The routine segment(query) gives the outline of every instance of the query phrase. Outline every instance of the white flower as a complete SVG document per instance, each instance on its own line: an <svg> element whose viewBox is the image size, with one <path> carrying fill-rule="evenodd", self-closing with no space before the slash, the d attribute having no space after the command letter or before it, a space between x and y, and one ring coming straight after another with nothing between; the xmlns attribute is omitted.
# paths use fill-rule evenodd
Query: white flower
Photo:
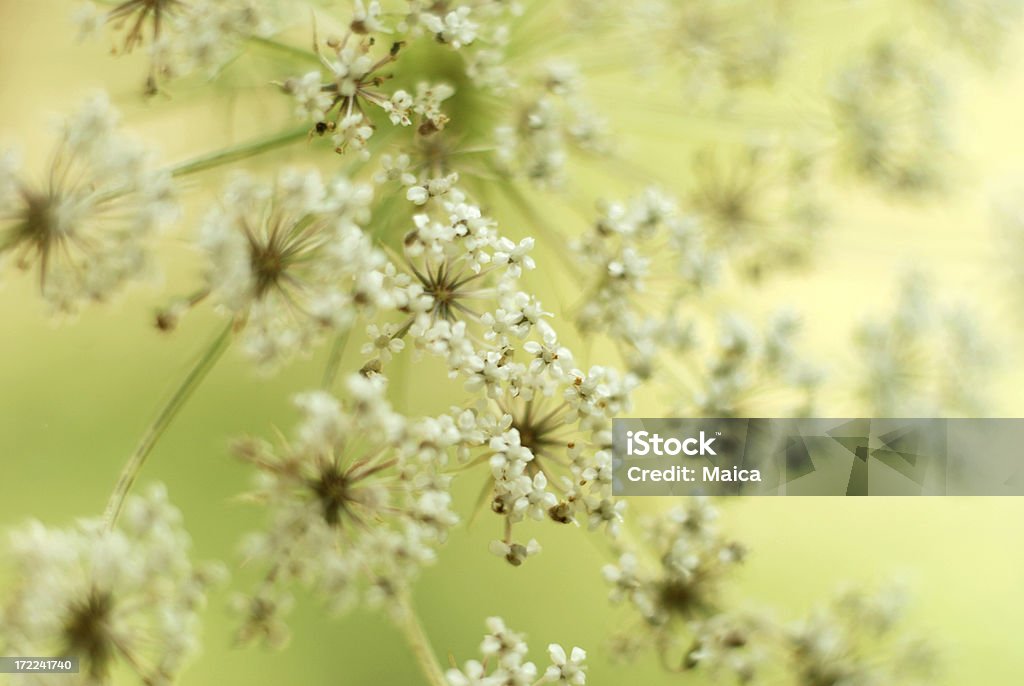
<svg viewBox="0 0 1024 686"><path fill-rule="evenodd" d="M373 0L366 6L362 0L354 0L354 4L350 26L353 33L362 34L381 32L385 30L383 25L380 20L382 9L380 4L377 0Z"/></svg>
<svg viewBox="0 0 1024 686"><path fill-rule="evenodd" d="M586 654L579 648L574 648L570 657L566 657L564 652L553 643L548 649L554 664L539 680L536 664L525 659L530 650L522 634L509 630L500 617L491 617L486 620L488 633L480 647L481 660L468 660L462 670L450 669L445 676L451 686L534 686L541 683L556 681L567 684L584 684L584 668L580 665ZM557 670L557 677L552 670Z"/></svg>
<svg viewBox="0 0 1024 686"><path fill-rule="evenodd" d="M435 34L437 40L450 45L457 50L471 43L475 40L479 26L469 18L471 10L469 6L460 6L445 14L443 18L435 14L427 13L422 16L421 20L428 30Z"/></svg>
<svg viewBox="0 0 1024 686"><path fill-rule="evenodd" d="M315 122L322 122L333 103L331 95L322 89L322 74L318 71L311 71L300 77L287 80L282 86L283 90L291 95L296 100L296 114L301 117L310 119Z"/></svg>
<svg viewBox="0 0 1024 686"><path fill-rule="evenodd" d="M277 448L252 438L236 444L237 456L261 469L254 499L269 507L271 520L267 529L247 539L245 555L265 562L270 568L264 581L252 597L241 635L247 637L268 636L267 623L281 621L259 598L272 598L275 609L291 598L291 585L299 583L311 586L333 611L343 611L356 602L387 605L415 576L421 567L436 561L435 549L458 519L451 509L448 479L440 473L450 438L431 421L420 424L395 413L384 398L385 385L381 376L367 378L357 374L347 377L345 401L340 401L323 392L306 393L295 399L304 416L292 441Z"/></svg>
<svg viewBox="0 0 1024 686"><path fill-rule="evenodd" d="M119 526L109 531L101 519L81 520L67 529L53 529L35 521L11 533L7 560L12 566L16 581L0 607L0 645L18 655L73 655L79 658L82 676L91 683L106 683L118 662L134 672L146 683L170 683L198 649L199 612L204 605L207 587L222 575L215 567L195 567L188 557L191 542L182 525L180 512L168 503L163 487L151 487L145 495L128 498Z"/></svg>
<svg viewBox="0 0 1024 686"><path fill-rule="evenodd" d="M514 566L520 566L527 558L535 555L541 553L541 545L534 539L530 539L526 545L512 542L506 542L498 540L494 540L490 543L489 550L494 554L505 559L510 564Z"/></svg>
<svg viewBox="0 0 1024 686"><path fill-rule="evenodd" d="M379 271L385 262L358 224L367 220L372 190L338 179L326 187L317 173L285 169L271 187L242 174L235 177L225 191L222 201L203 220L200 242L210 258L207 279L210 295L245 326L246 348L256 360L268 364L279 362L297 351L304 351L325 328L346 328L360 311L369 311L391 300Z"/></svg>
<svg viewBox="0 0 1024 686"><path fill-rule="evenodd" d="M393 355L402 351L405 346L404 340L396 336L396 326L388 324L381 328L374 324L369 324L366 331L367 336L370 340L362 346L361 351L364 355L376 355L384 362L389 361Z"/></svg>
<svg viewBox="0 0 1024 686"><path fill-rule="evenodd" d="M947 129L946 98L942 77L922 54L901 43L882 41L872 46L867 55L844 69L837 78L832 89L833 110L844 155L854 172L890 190L913 193L934 188L942 184L944 167L951 150Z"/></svg>
<svg viewBox="0 0 1024 686"><path fill-rule="evenodd" d="M516 277L520 276L522 269L530 270L534 269L536 265L530 254L534 246L534 238L523 238L518 245L514 243L509 239L503 237L499 242L493 257L494 264L510 264L510 275Z"/></svg>
<svg viewBox="0 0 1024 686"><path fill-rule="evenodd" d="M545 673L545 677L548 681L564 684L581 685L586 683L586 668L583 664L586 658L586 652L577 646L572 649L571 654L567 656L564 649L559 644L549 644L548 650L552 665L548 667Z"/></svg>
<svg viewBox="0 0 1024 686"><path fill-rule="evenodd" d="M61 125L61 138L47 175L48 183L41 187L17 176L15 157L9 153L0 154L0 255L24 270L36 266L42 295L58 310L75 311L83 301L108 299L128 280L145 273L149 242L154 232L177 217L170 176L157 168L149 151L118 133L118 114L104 93L89 99L80 110Z"/></svg>
<svg viewBox="0 0 1024 686"><path fill-rule="evenodd" d="M414 103L413 97L404 90L397 90L389 100L383 103L382 108L388 113L391 123L397 125L408 126L412 124L409 115Z"/></svg>

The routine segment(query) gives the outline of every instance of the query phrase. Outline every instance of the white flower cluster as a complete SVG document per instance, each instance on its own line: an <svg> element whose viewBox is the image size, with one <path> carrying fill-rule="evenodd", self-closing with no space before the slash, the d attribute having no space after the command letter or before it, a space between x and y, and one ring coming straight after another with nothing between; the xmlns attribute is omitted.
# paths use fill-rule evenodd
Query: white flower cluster
<svg viewBox="0 0 1024 686"><path fill-rule="evenodd" d="M816 609L807 619L793 624L785 632L786 652L789 658L788 669L798 685L829 683L869 684L873 683L934 684L934 658L930 647L921 640L903 636L900 630L904 602L900 593L890 590L872 593L856 590L841 594L829 607Z"/></svg>
<svg viewBox="0 0 1024 686"><path fill-rule="evenodd" d="M508 629L500 617L491 617L486 620L487 634L479 647L482 660L468 660L462 669L450 669L445 675L450 686L533 686L546 683L559 684L567 686L581 686L586 683L586 653L582 648L574 647L568 654L560 644L549 644L548 649L550 664L541 675L535 663L526 660L529 650L523 635Z"/></svg>
<svg viewBox="0 0 1024 686"><path fill-rule="evenodd" d="M492 550L516 566L541 548L535 540L520 544L512 539L512 526L525 519L550 519L562 523L576 522L576 516L586 513L591 529L604 525L615 534L624 504L611 500L610 418L627 410L635 378L598 365L585 372L576 368L571 352L561 344L539 300L517 287L520 275L535 266L530 254L532 238L516 243L498 234L495 226L456 184L457 174L427 179L409 172L408 157L388 158L378 179L399 181L416 210L413 230L403 242L405 280L396 277L395 283L406 290L405 321L369 325L363 351L375 357L363 367L364 373L381 373L386 362L410 343L416 354L438 355L445 361L452 379L462 379L466 390L481 400L451 411L452 422L459 432L458 453L464 463L490 465L491 509L506 520L504 537L492 543Z"/></svg>
<svg viewBox="0 0 1024 686"><path fill-rule="evenodd" d="M280 645L288 638L282 615L291 605L292 584L312 586L333 611L343 611L359 601L384 605L407 587L421 566L434 562L435 549L458 519L451 509L448 478L441 473L447 453L459 434L446 419L410 420L394 412L384 397L384 378L348 377L344 402L322 391L300 395L295 400L303 416L292 440L278 447L251 438L236 443L236 456L260 469L256 490L250 498L267 506L271 518L266 530L249 536L243 546L244 555L269 566L263 581L253 594L236 599L237 609L245 616L240 639L262 638L272 645Z"/></svg>
<svg viewBox="0 0 1024 686"><path fill-rule="evenodd" d="M644 527L645 548L637 551L622 545L622 553L617 563L604 566L604 577L612 588L610 597L615 602L628 601L641 615L649 626L654 644L664 649L666 640L671 642L680 622L699 620L714 614L718 608L718 589L721 582L744 559L745 551L741 545L724 537L715 524L719 513L704 498L689 498L686 506L678 507ZM650 568L641 562L649 547L657 566Z"/></svg>
<svg viewBox="0 0 1024 686"><path fill-rule="evenodd" d="M1016 30L1020 29L1024 11L1024 3L1019 0L918 0L917 4L921 6L932 20L936 22L944 33L961 45L963 49L989 64L996 62Z"/></svg>
<svg viewBox="0 0 1024 686"><path fill-rule="evenodd" d="M757 280L771 271L804 263L812 251L818 234L826 222L826 211L821 196L818 157L807 145L785 144L781 141L761 139L734 146L721 146L699 150L693 160L695 183L689 195L689 207L705 228L711 244L726 253L729 261L742 276Z"/></svg>
<svg viewBox="0 0 1024 686"><path fill-rule="evenodd" d="M963 305L938 302L929 294L928 281L921 273L912 272L905 275L893 312L881 317L866 318L857 329L856 338L863 369L859 377L859 392L871 408L872 416L895 417L977 416L986 414L987 389L999 358L986 339L982 322Z"/></svg>
<svg viewBox="0 0 1024 686"><path fill-rule="evenodd" d="M71 655L79 658L82 677L89 684L106 683L115 665L128 666L145 684L170 684L198 648L198 612L204 605L207 588L223 574L218 568L194 566L189 557L190 540L182 525L181 513L169 504L163 487L152 487L144 497L133 497L128 501L118 528L109 531L100 519L82 520L69 529L51 529L36 521L12 532L7 560L13 565L14 583L0 607L0 650L9 655ZM67 675L53 675L32 683L66 683Z"/></svg>
<svg viewBox="0 0 1024 686"><path fill-rule="evenodd" d="M680 70L688 100L693 103L715 102L748 85L771 83L778 77L789 51L790 18L785 5L747 0L636 0L623 3L624 18L623 27L630 35L622 42L631 46L642 40L658 49L637 51L640 66L649 68L654 59Z"/></svg>
<svg viewBox="0 0 1024 686"><path fill-rule="evenodd" d="M534 239L528 238L517 243L498 233L496 224L456 186L457 173L423 180L408 170L408 156L385 159L385 169L377 176L383 183L394 178L405 188L405 198L417 209L412 217L412 229L404 238L401 255L393 259L398 273L394 282L405 294L398 309L407 315L405 322L397 326L397 330L414 341L418 350L445 357L453 374L468 367L479 367L484 354L508 346L509 337L524 338L546 315L534 297L518 290L517 281L524 271L535 267L531 255Z"/></svg>
<svg viewBox="0 0 1024 686"><path fill-rule="evenodd" d="M770 382L792 387L800 412L807 412L819 375L796 355L792 341L799 328L799 320L790 314L779 314L760 335L740 316L716 305L713 317L708 311L720 282L726 278L724 265L732 262L707 229L709 220L681 213L676 202L653 188L628 203L606 203L592 229L571 245L574 253L590 266L593 276L587 280L587 296L577 315L577 326L585 333L603 333L616 343L631 372L643 380L665 380L688 391L677 412L681 417L697 411L708 416L732 416L743 411L744 405ZM702 358L701 363L675 371L669 360L683 357ZM698 335L700 328L718 329L716 337L701 344ZM664 312L652 311L651 301L668 303ZM659 290L665 282L670 284L670 291Z"/></svg>
<svg viewBox="0 0 1024 686"><path fill-rule="evenodd" d="M175 219L178 211L169 174L157 167L152 153L119 131L119 115L105 94L97 94L60 125L61 136L42 184L21 176L14 154L0 153L0 251L0 258L22 269L36 268L43 297L58 311L75 311L84 301L109 299L127 279L140 276L145 271L150 240L156 231Z"/></svg>
<svg viewBox="0 0 1024 686"><path fill-rule="evenodd" d="M227 188L220 203L207 214L202 223L200 243L210 259L206 274L207 290L216 303L231 313L245 330L246 351L260 363L274 364L307 347L322 331L346 329L358 313L372 314L377 308L395 306L386 269L386 258L376 249L362 227L369 221L373 187L339 178L326 182L314 171L285 170L271 186L246 175L237 175Z"/></svg>
<svg viewBox="0 0 1024 686"><path fill-rule="evenodd" d="M469 464L486 463L490 471L490 509L504 519L504 538L492 542L491 551L517 566L540 549L536 541L518 543L513 540L513 526L526 519L549 520L560 524L577 523L577 517L586 516L590 530L605 526L612 537L616 536L626 504L611 497L611 418L628 410L634 379L620 376L615 370L596 366L585 372L568 366L573 359L567 350L542 352L540 343L527 347L538 351L531 365L488 357L472 382L482 378L491 400L465 409L452 409L453 420L461 431L460 456ZM543 362L545 356L552 358L550 364Z"/></svg>
<svg viewBox="0 0 1024 686"><path fill-rule="evenodd" d="M582 94L582 80L575 66L566 62L554 62L543 66L530 82L530 86L517 89L509 98L511 105L506 123L497 127L494 133L497 161L507 173L523 176L542 187L556 187L563 184L566 165L571 148L597 154L607 153L609 145L604 123Z"/></svg>
<svg viewBox="0 0 1024 686"><path fill-rule="evenodd" d="M300 77L292 77L280 84L282 90L293 98L297 115L312 120L314 127L312 133L322 136L330 133L339 154L352 150L365 160L371 156L367 147L376 127L365 108L372 105L386 113L392 125L406 127L418 120L417 132L422 135L429 135L443 130L449 119L441 110L443 101L454 95L454 89L446 84L418 83L415 95L401 89L388 94L377 89L390 77L381 70L397 60L403 43L396 40L385 54L376 57L371 53L377 39L373 34L384 34L389 32L380 21L380 5L374 1L367 7L358 2L348 30L342 38L329 38L324 45L333 55L324 55L318 38L314 36L314 48L327 74L326 82L321 70L311 71Z"/></svg>
<svg viewBox="0 0 1024 686"><path fill-rule="evenodd" d="M176 78L195 72L213 74L237 54L243 41L250 36L266 36L273 30L273 23L267 11L267 4L251 0L135 0L125 0L108 10L102 9L92 2L84 2L75 14L82 36L97 35L106 25L115 33L123 33L122 52L128 53L147 42L151 64L146 90L155 93L161 80Z"/></svg>
<svg viewBox="0 0 1024 686"><path fill-rule="evenodd" d="M756 683L759 669L768 658L768 639L775 627L753 615L720 613L691 623L689 629L694 638L684 656L682 666L684 670L702 670L710 674L714 680L731 674L740 685Z"/></svg>
<svg viewBox="0 0 1024 686"><path fill-rule="evenodd" d="M942 185L948 160L952 153L948 124L948 105L943 78L926 56L904 44L883 40L874 44L868 54L843 69L834 82L832 89L832 111L843 159L857 175L891 191L912 193L930 190Z"/></svg>

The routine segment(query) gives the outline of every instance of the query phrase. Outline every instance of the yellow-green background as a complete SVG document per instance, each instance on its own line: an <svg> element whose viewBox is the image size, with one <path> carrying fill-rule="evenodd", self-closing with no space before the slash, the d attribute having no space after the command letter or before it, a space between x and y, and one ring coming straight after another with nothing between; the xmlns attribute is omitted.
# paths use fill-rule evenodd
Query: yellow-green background
<svg viewBox="0 0 1024 686"><path fill-rule="evenodd" d="M793 618L846 582L906 581L913 594L912 625L937 643L944 661L944 685L1013 684L1024 682L1024 536L1024 501L1016 498L779 499L737 500L723 513L725 526L753 549L729 597ZM194 231L187 223L161 244L164 279L135 290L114 305L89 308L77 321L53 324L28 277L9 271L0 290L0 528L34 517L52 525L100 512L123 460L157 407L219 325L206 310L189 317L175 336L163 337L149 326L153 307L196 284L197 262L184 240ZM889 310L900 269L910 264L927 270L942 293L968 297L996 333L1002 364L993 389L996 415L1018 416L1023 408L1020 342L1009 321L1015 305L1000 276L987 217L990 190L1024 169L1024 70L1018 62L992 74L966 68L957 77L957 133L967 161L958 170L957 192L937 204L894 204L851 184L835 195L832 210L836 220L806 281L783 280L766 286L751 307L783 303L803 310L809 323L808 346L832 373L822 414L840 416L856 410L849 331L861 315ZM606 554L573 529L537 527L545 552L516 570L485 551L498 529L485 513L470 529L460 528L415 589L416 602L436 651L464 660L475 656L486 616L497 614L529 635L538 662L547 643L579 644L591 652L591 684L674 683L651 659L616 666L605 656L604 643L630 611L610 608L599 572ZM183 159L209 146L236 142L259 130L263 115L280 107L234 107L224 99L198 107L189 94L142 104L134 98L141 64L109 59L102 43L76 46L67 3L56 0L0 0L0 141L19 144L30 167L42 165L54 128L50 115L68 109L93 87L104 86L125 100L126 117L136 130L159 141L168 159ZM261 525L263 512L231 500L248 486L249 471L229 458L225 447L232 436L290 426L289 395L317 384L324 361L323 352L268 379L256 374L242 357L228 353L155 450L141 480L164 480L194 536L197 556L235 562L239 534ZM225 611L227 591L214 595L205 618L205 651L183 677L182 684L410 684L422 681L398 633L381 614L360 610L337 620L324 617L316 604L302 597L292 618L293 640L282 654L229 646L235 620ZM613 124L631 132L626 150L639 163L673 181L679 158L659 131L681 124L676 116L640 107L612 109ZM395 380L397 404L412 413L441 410L437 387L444 376L405 368ZM806 27L807 72L828 72L830 34L843 30L842 21L827 17ZM464 512L480 484L470 478L457 486ZM616 77L597 77L596 92L616 90ZM557 278L542 297L563 306ZM540 274L554 257L548 245L539 253ZM636 414L657 411L658 404L641 401Z"/></svg>

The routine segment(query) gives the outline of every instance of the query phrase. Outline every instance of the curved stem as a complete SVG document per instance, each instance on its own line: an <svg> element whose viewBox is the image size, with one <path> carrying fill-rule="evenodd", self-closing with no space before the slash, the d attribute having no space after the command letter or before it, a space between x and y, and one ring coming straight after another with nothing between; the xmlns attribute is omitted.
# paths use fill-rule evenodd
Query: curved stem
<svg viewBox="0 0 1024 686"><path fill-rule="evenodd" d="M447 682L430 644L429 640L408 596L403 594L399 599L399 615L396 620L420 667L430 686L447 686Z"/></svg>
<svg viewBox="0 0 1024 686"><path fill-rule="evenodd" d="M188 399L205 378L230 344L233 322L229 322L225 328L216 338L192 368L181 384L150 425L123 468L105 509L104 517L108 529L113 529L119 516L126 498L147 458L159 439Z"/></svg>
<svg viewBox="0 0 1024 686"><path fill-rule="evenodd" d="M227 148L178 164L171 168L171 174L175 177L185 176L255 156L274 149L288 145L308 137L310 128L308 124L300 127L289 129L269 137L243 143Z"/></svg>

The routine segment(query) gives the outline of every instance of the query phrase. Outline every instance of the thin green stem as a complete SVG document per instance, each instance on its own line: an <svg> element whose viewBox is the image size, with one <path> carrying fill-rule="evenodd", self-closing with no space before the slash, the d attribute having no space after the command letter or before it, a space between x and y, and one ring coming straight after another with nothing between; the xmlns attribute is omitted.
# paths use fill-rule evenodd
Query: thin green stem
<svg viewBox="0 0 1024 686"><path fill-rule="evenodd" d="M172 167L171 172L174 177L181 177L252 157L297 142L308 136L310 130L308 124L287 130L269 137L247 142L227 148L184 162Z"/></svg>
<svg viewBox="0 0 1024 686"><path fill-rule="evenodd" d="M421 622L408 596L403 594L399 599L399 615L396 620L420 667L430 686L447 686L447 682L437 660Z"/></svg>
<svg viewBox="0 0 1024 686"><path fill-rule="evenodd" d="M252 45L293 58L317 65L321 65L320 60L313 51L300 48L272 39L255 36L250 36L247 41Z"/></svg>
<svg viewBox="0 0 1024 686"><path fill-rule="evenodd" d="M338 333L333 340L326 367L322 379L321 385L324 390L330 390L335 383L347 343L351 329L346 330Z"/></svg>
<svg viewBox="0 0 1024 686"><path fill-rule="evenodd" d="M196 363L148 428L120 473L116 486L108 501L104 516L108 529L113 529L120 514L126 498L147 458L162 435L189 398L205 378L229 346L234 322L230 322L216 338Z"/></svg>

